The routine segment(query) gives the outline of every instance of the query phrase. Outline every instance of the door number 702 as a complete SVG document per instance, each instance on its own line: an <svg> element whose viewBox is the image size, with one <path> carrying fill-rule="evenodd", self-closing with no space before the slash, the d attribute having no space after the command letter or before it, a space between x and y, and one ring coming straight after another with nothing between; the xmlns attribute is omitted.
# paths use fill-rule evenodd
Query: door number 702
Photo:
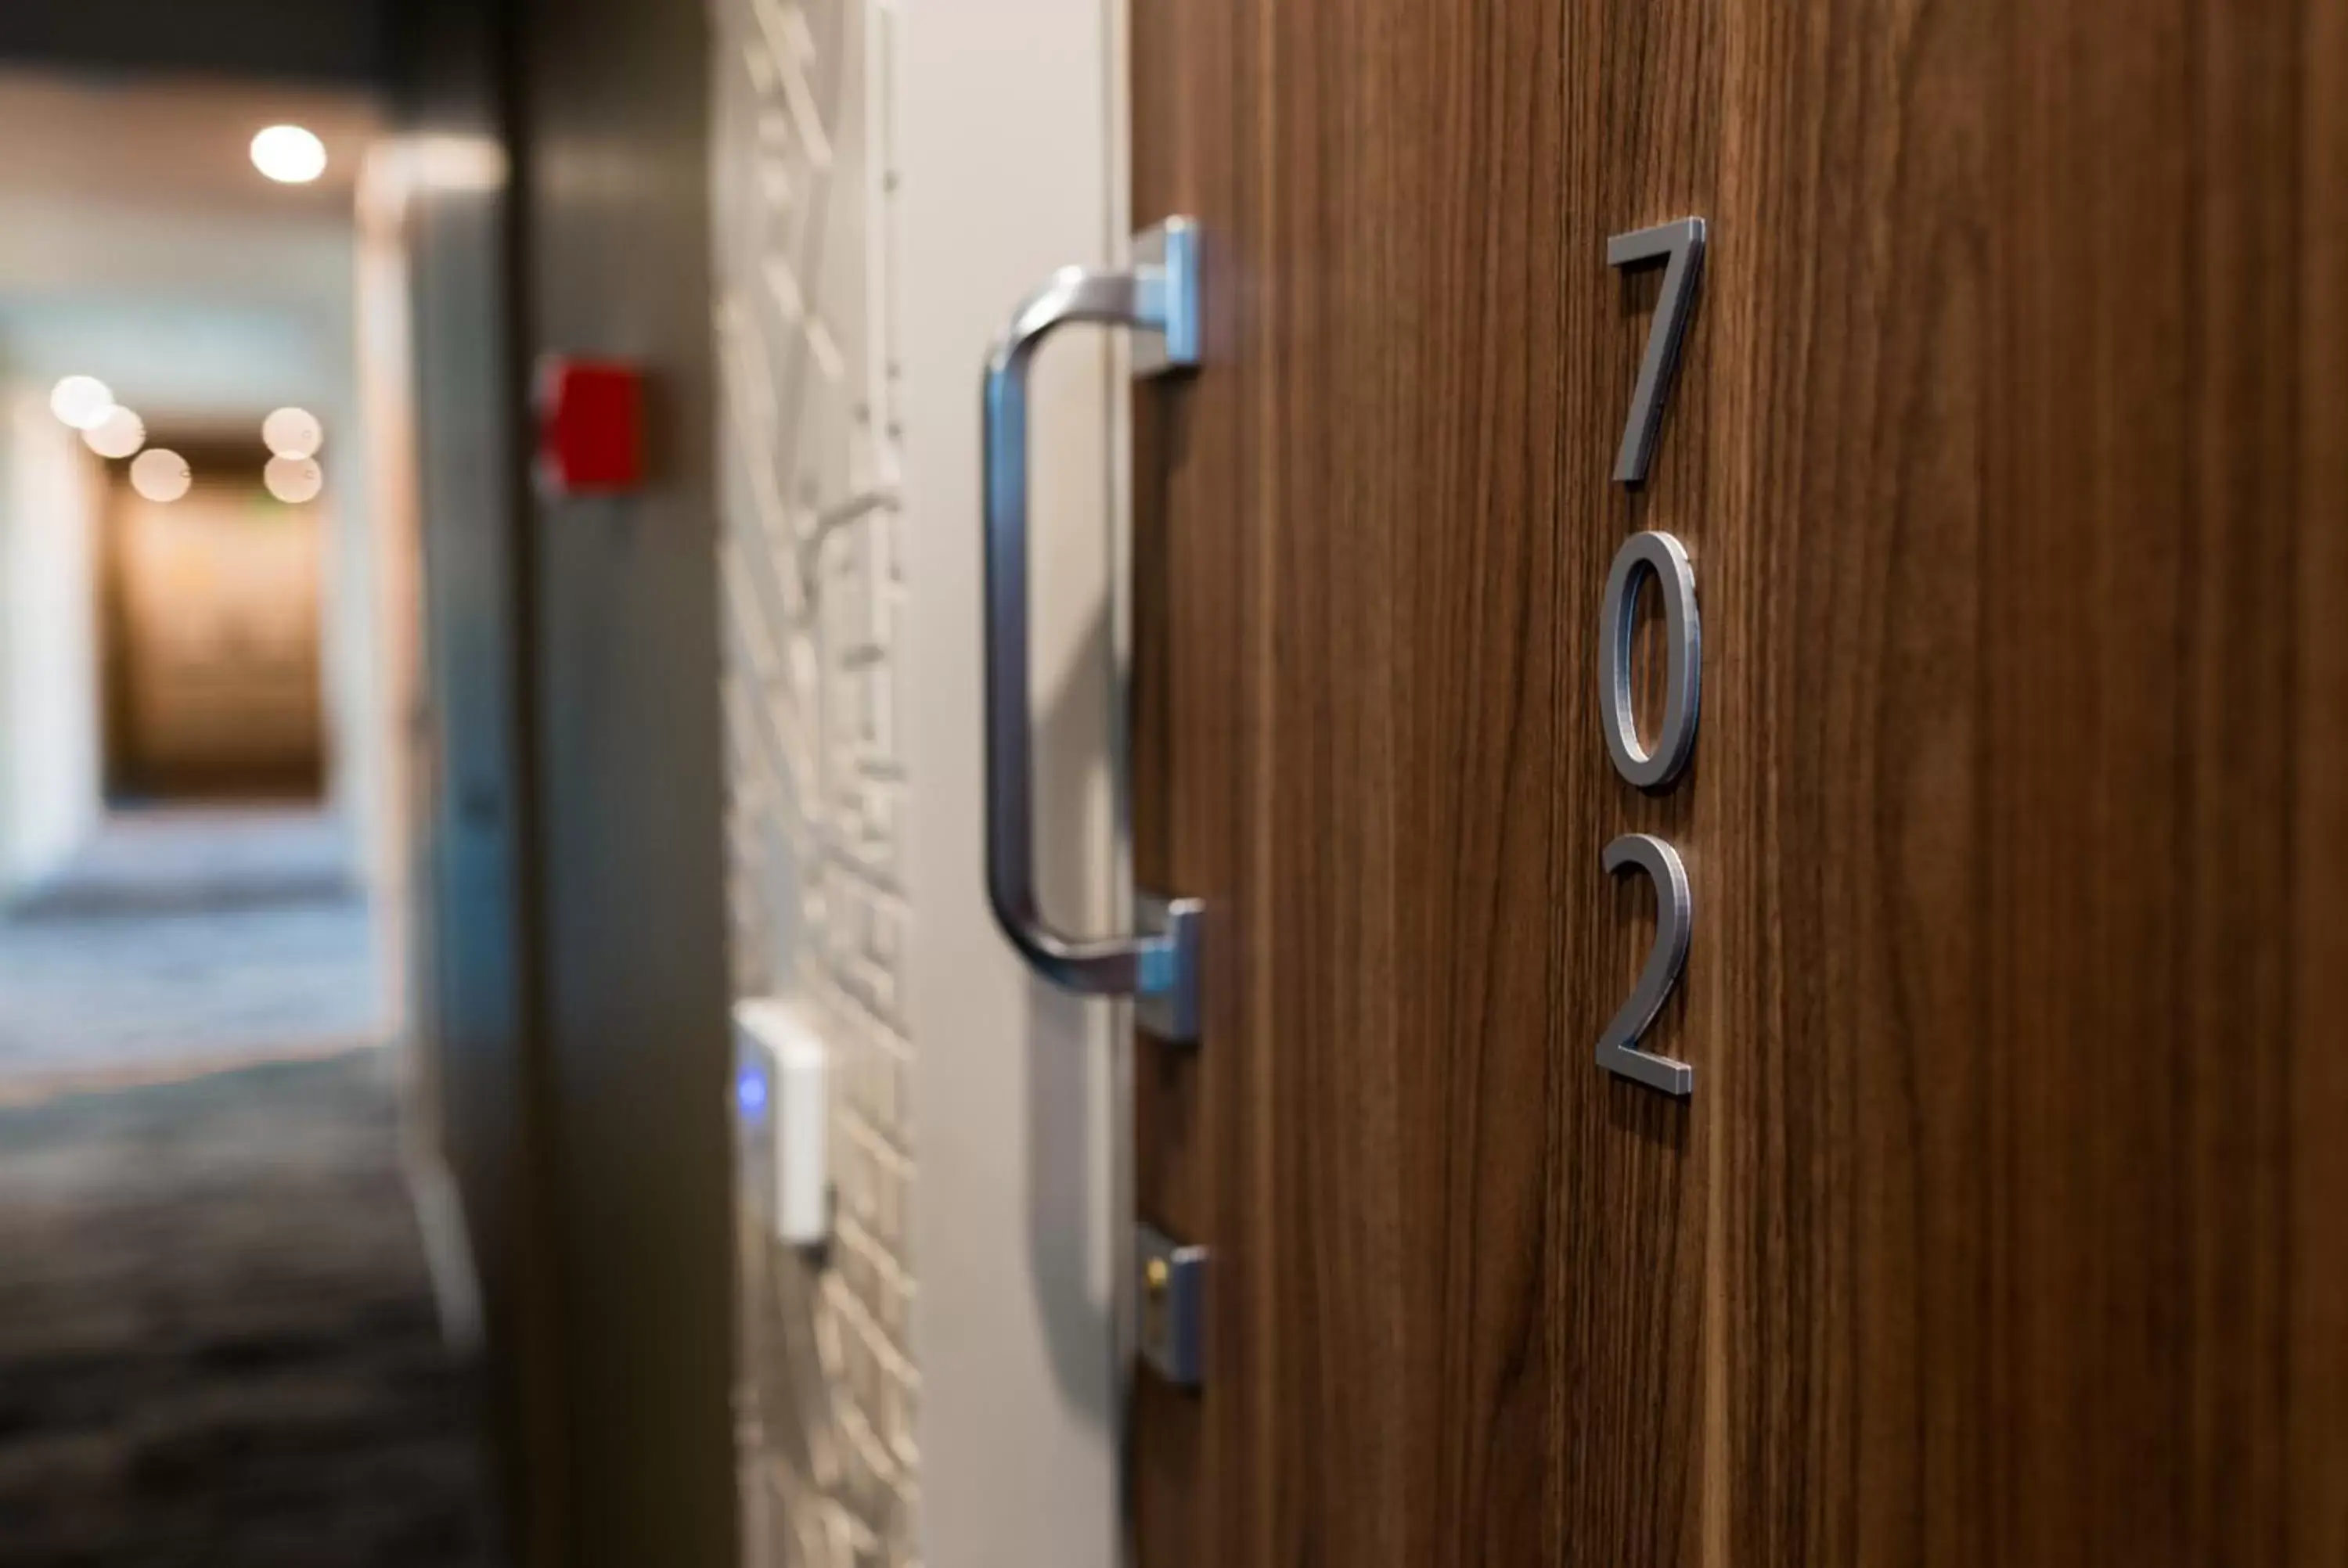
<svg viewBox="0 0 2348 1568"><path fill-rule="evenodd" d="M1669 533L1642 530L1624 542L1610 569L1601 615L1599 656L1601 723L1612 764L1625 782L1650 794L1663 794L1677 781L1694 753L1701 692L1701 632L1693 562L1682 542ZM1693 1067L1637 1048L1681 979L1693 929L1694 899L1684 865L1673 845L1650 834L1628 834L1612 841L1602 860L1609 875L1644 872L1656 892L1656 938L1632 994L1604 1027L1597 1042L1597 1062L1607 1071L1679 1097L1693 1093ZM1609 238L1606 261L1617 270L1663 263L1665 267L1660 302L1643 354L1613 472L1616 482L1634 487L1644 483L1701 281L1705 242L1704 220L1694 217ZM1665 713L1652 747L1640 743L1632 685L1631 652L1640 587L1652 574L1663 597L1667 664Z"/></svg>

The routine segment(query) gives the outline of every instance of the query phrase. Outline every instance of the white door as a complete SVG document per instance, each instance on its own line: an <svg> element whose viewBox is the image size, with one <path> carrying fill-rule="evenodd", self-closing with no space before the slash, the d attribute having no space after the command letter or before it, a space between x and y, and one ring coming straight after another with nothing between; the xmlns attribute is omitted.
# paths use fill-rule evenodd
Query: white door
<svg viewBox="0 0 2348 1568"><path fill-rule="evenodd" d="M919 1167L914 1201L924 1561L935 1568L1094 1568L1116 1562L1119 1375L1110 1298L1126 1202L1118 1163L1123 1029L1106 1004L1075 999L1032 978L986 914L982 837L980 369L1015 305L1061 266L1111 263L1125 243L1124 64L1117 0L926 0L901 15L901 264L913 618L905 640L915 926L911 972ZM1064 333L1039 363L1031 413L1034 713L1038 866L1045 905L1070 929L1106 931L1120 921L1112 738L1123 641L1117 593L1125 399L1112 333Z"/></svg>

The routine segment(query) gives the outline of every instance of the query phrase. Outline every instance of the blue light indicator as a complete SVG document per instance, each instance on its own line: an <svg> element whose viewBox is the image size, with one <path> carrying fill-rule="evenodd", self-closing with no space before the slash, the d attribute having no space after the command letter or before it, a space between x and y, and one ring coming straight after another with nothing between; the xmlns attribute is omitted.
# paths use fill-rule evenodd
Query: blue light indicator
<svg viewBox="0 0 2348 1568"><path fill-rule="evenodd" d="M769 1091L766 1078L754 1068L746 1067L738 1071L736 1088L737 1106L743 1120L754 1124L762 1121L768 1102Z"/></svg>

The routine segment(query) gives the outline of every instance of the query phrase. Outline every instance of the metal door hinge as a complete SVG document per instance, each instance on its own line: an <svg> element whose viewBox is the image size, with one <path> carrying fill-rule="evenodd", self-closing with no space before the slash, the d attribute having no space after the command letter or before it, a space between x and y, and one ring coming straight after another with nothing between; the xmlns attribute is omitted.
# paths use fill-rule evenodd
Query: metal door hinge
<svg viewBox="0 0 2348 1568"><path fill-rule="evenodd" d="M1204 1380L1204 1296L1209 1252L1204 1246L1179 1245L1150 1225L1137 1225L1136 1265L1138 1271L1139 1344L1144 1361L1159 1376L1178 1387L1196 1388Z"/></svg>

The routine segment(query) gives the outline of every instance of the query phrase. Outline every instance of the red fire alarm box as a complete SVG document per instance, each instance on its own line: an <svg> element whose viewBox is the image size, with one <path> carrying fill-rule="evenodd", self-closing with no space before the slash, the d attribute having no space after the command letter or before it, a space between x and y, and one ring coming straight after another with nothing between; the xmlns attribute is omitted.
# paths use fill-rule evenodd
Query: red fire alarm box
<svg viewBox="0 0 2348 1568"><path fill-rule="evenodd" d="M539 431L536 468L542 491L552 498L629 493L641 488L644 479L644 378L640 368L631 363L549 355L540 362L536 389Z"/></svg>

